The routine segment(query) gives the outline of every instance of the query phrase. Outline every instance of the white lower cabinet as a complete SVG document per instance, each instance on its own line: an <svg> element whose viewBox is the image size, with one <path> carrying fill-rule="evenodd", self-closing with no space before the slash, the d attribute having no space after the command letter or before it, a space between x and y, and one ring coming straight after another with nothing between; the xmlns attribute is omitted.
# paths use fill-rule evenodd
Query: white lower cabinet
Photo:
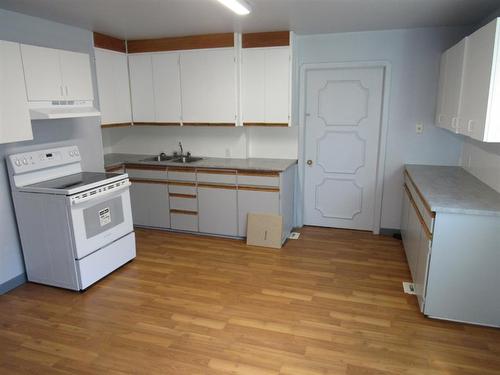
<svg viewBox="0 0 500 375"><path fill-rule="evenodd" d="M402 223L401 228L405 252L415 287L417 297L421 311L424 311L425 288L428 266L431 241L426 232L423 221L420 219L421 215L417 207L413 202L414 199L408 189L405 187L403 206Z"/></svg>
<svg viewBox="0 0 500 375"><path fill-rule="evenodd" d="M246 190L238 190L238 214L239 236L245 237L247 233L247 217L248 213L259 213L280 214L280 193L276 191L264 191L257 189L253 190L250 189Z"/></svg>
<svg viewBox="0 0 500 375"><path fill-rule="evenodd" d="M235 186L227 186L229 187L219 186L208 187L198 186L198 203L199 225L199 232L231 236L238 236L238 220L237 197L237 191Z"/></svg>
<svg viewBox="0 0 500 375"><path fill-rule="evenodd" d="M168 185L164 184L147 182L132 182L130 190L133 219L134 225L163 228L170 228L170 212L168 194Z"/></svg>

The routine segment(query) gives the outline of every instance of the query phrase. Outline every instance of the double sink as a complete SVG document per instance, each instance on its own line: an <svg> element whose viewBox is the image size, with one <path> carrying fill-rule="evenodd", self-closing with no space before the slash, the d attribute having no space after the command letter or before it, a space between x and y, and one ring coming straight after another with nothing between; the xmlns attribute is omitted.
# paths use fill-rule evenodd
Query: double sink
<svg viewBox="0 0 500 375"><path fill-rule="evenodd" d="M187 155L177 155L179 154L167 155L163 153L162 154L152 157L147 158L140 161L146 162L150 162L151 161L155 162L170 161L175 163L186 164L192 163L198 161L203 160L203 158L199 157L194 157L190 155L190 153L185 154Z"/></svg>

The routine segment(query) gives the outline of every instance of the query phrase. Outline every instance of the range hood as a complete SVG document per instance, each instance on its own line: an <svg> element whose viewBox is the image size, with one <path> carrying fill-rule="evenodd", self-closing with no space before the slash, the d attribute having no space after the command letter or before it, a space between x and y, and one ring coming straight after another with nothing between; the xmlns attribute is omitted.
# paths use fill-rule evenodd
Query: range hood
<svg viewBox="0 0 500 375"><path fill-rule="evenodd" d="M31 120L58 119L88 117L96 117L101 115L99 110L96 109L93 105L93 101L52 101L48 102L29 102L29 107Z"/></svg>

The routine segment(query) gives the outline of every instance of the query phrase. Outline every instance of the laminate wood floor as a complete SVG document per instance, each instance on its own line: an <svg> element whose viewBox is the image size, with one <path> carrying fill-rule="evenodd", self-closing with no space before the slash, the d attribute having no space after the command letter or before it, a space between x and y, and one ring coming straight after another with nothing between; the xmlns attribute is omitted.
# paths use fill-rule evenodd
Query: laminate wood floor
<svg viewBox="0 0 500 375"><path fill-rule="evenodd" d="M280 251L248 247L241 241L144 230L137 230L138 254L135 260L98 283L83 294L28 283L0 297L0 374L256 374L308 375L325 374L500 374L500 330L428 319L419 313L415 297L403 294L401 282L410 278L400 240L359 232L305 227L299 240L291 241Z"/></svg>

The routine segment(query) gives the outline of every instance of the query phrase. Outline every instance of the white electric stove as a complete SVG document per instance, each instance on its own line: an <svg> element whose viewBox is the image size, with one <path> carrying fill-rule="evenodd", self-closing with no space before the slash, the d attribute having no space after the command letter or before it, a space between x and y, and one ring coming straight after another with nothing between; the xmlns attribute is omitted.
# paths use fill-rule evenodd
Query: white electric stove
<svg viewBox="0 0 500 375"><path fill-rule="evenodd" d="M84 290L97 281L134 258L136 254L129 191L130 182L127 174L86 172L82 171L80 152L76 146L69 146L15 154L8 157L7 163L28 280L35 282L75 290Z"/></svg>

